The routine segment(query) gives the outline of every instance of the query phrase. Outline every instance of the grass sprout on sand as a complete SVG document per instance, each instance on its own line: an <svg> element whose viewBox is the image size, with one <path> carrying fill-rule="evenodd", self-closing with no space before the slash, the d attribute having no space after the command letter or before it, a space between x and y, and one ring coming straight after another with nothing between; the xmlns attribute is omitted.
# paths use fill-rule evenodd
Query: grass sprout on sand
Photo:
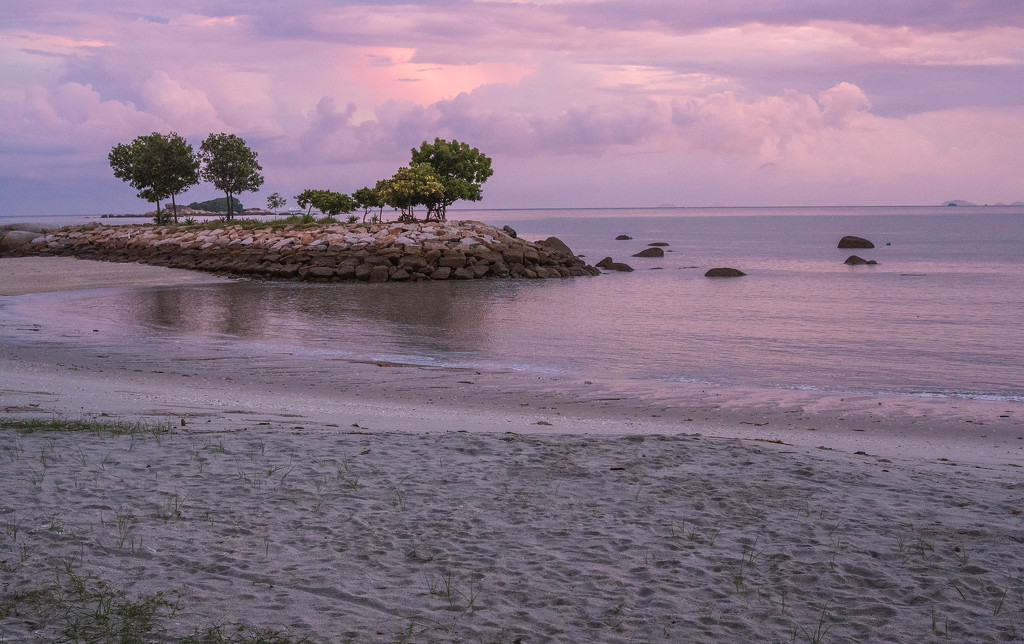
<svg viewBox="0 0 1024 644"><path fill-rule="evenodd" d="M71 419L59 416L48 418L28 418L0 417L0 428L14 429L24 433L43 432L82 432L104 436L129 436L137 439L145 437L155 437L170 433L171 425L169 421L162 422L142 420L133 421L113 419L101 419L85 418Z"/></svg>

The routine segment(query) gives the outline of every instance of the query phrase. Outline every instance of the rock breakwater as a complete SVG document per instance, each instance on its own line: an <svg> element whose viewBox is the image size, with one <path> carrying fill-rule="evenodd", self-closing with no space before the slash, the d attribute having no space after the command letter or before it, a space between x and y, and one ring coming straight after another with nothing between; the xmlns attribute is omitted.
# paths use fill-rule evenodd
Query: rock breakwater
<svg viewBox="0 0 1024 644"><path fill-rule="evenodd" d="M40 234L5 253L12 256L72 256L84 259L140 263L259 278L322 281L362 280L370 282L498 278L554 278L596 275L601 272L549 240L536 244L509 235L506 231L478 221L449 222L358 224L274 227L271 223L261 228L238 225L209 229L199 226L163 226L149 225L107 226L98 224L66 227Z"/></svg>

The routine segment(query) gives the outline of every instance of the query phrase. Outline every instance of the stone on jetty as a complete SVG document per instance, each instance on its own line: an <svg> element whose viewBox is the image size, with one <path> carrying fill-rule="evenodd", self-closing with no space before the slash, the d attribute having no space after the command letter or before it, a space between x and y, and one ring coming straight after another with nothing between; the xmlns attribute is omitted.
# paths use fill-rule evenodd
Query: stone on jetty
<svg viewBox="0 0 1024 644"><path fill-rule="evenodd" d="M20 256L48 255L121 262L136 262L256 278L319 281L360 280L370 282L497 278L548 278L598 275L601 271L586 264L554 237L538 245L512 236L502 229L473 221L453 222L447 221L416 223L340 224L317 226L259 227L232 225L210 230L202 226L162 226L152 225L105 226L101 224L66 227L23 240L4 254Z"/></svg>

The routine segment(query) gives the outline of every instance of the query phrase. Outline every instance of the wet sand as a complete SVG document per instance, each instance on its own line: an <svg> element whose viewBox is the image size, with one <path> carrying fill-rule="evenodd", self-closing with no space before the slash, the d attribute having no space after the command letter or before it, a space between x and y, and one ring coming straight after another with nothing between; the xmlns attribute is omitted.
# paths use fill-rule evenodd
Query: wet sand
<svg viewBox="0 0 1024 644"><path fill-rule="evenodd" d="M68 352L59 342L0 344L0 418L78 418L163 424L170 433L121 436L0 429L0 634L9 641L47 641L61 636L72 578L133 601L163 593L178 609L157 622L170 638L224 624L271 628L320 641L678 641L900 641L1007 641L1024 630L1024 487L1021 470L1024 441L1019 404L1002 402L863 397L693 387L666 394L614 383L522 374L347 362L318 373L296 357L181 356L156 362L107 351ZM98 267L77 263L79 277ZM162 284L179 279L160 269ZM6 282L11 260L0 260Z"/></svg>

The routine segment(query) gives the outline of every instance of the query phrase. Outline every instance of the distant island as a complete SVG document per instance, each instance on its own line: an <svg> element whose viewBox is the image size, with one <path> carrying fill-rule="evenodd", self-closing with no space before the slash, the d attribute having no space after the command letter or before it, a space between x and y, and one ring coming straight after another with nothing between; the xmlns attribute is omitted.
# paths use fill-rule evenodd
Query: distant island
<svg viewBox="0 0 1024 644"><path fill-rule="evenodd" d="M1017 207L1024 206L1024 201L1016 201L1010 204L999 203L991 204L978 204L961 200L951 200L942 203L941 206L950 206L954 207L959 206L971 207L988 206L1000 206L1004 207L1006 206Z"/></svg>

